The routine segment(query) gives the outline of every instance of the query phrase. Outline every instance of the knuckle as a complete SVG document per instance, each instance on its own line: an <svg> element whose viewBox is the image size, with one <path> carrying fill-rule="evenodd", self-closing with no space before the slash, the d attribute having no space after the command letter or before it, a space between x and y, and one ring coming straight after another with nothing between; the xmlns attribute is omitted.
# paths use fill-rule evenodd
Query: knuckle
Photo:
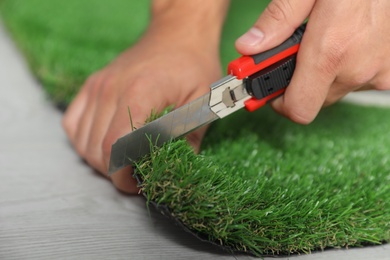
<svg viewBox="0 0 390 260"><path fill-rule="evenodd" d="M288 15L290 10L291 12L291 8L290 1L282 0L274 0L269 3L270 4L266 7L265 12L271 19L272 19L279 22L288 20Z"/></svg>
<svg viewBox="0 0 390 260"><path fill-rule="evenodd" d="M148 86L154 86L155 84L155 82L149 81L151 80L146 77L142 76L141 77L137 77L132 80L131 85L131 90L136 92L140 91L144 91L145 87Z"/></svg>
<svg viewBox="0 0 390 260"><path fill-rule="evenodd" d="M88 77L86 81L84 82L83 87L84 89L85 87L87 91L91 91L92 89L96 88L96 85L99 85L102 80L102 74L97 72Z"/></svg>
<svg viewBox="0 0 390 260"><path fill-rule="evenodd" d="M114 77L109 74L105 74L99 73L94 75L90 79L86 80L89 82L85 85L88 89L89 95L93 97L98 97L102 95L102 94L106 94L109 93L109 90L113 84L114 78Z"/></svg>
<svg viewBox="0 0 390 260"><path fill-rule="evenodd" d="M104 100L110 97L114 94L112 87L113 85L110 83L113 82L109 79L103 81L99 88L99 94L98 92L99 98Z"/></svg>
<svg viewBox="0 0 390 260"><path fill-rule="evenodd" d="M321 51L320 49L319 61L317 62L318 70L321 72L325 73L327 75L335 75L336 73L342 65L344 60L345 54L344 47L340 44L330 43L332 44L324 44L324 46Z"/></svg>

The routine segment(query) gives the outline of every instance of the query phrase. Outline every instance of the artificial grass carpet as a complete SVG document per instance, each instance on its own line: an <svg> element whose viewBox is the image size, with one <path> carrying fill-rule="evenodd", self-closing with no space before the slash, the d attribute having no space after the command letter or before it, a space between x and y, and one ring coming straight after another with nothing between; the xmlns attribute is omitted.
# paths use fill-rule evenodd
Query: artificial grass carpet
<svg viewBox="0 0 390 260"><path fill-rule="evenodd" d="M325 109L311 126L297 126L275 114L267 107L253 114L242 111L216 123L212 126L204 141L201 155L197 156L183 141L174 142L154 151L149 159L139 163L138 174L143 180L142 188L149 200L167 206L172 214L190 229L215 242L239 251L250 251L258 255L303 252L330 247L360 246L367 244L377 244L390 239L390 165L390 130L390 111L386 109L362 107L344 104ZM147 24L149 1L105 0L83 1L73 0L63 1L41 0L0 0L0 11L5 23L19 46L25 54L33 71L41 81L52 99L57 103L69 103L87 76L106 64L138 38ZM232 1L232 7L225 27L221 49L223 64L237 57L233 47L234 40L254 22L267 1L247 0L244 5L242 1Z"/></svg>
<svg viewBox="0 0 390 260"><path fill-rule="evenodd" d="M109 0L86 0L82 1L76 0L59 1L47 0L0 0L0 15L17 44L24 53L34 74L41 80L45 89L54 102L66 105L71 101L86 78L92 73L102 68L123 51L136 42L146 27L149 19L149 1ZM256 19L259 13L266 5L268 1L246 0L245 4L236 0L231 3L231 11L225 25L221 43L222 62L226 68L228 61L238 58L234 47L234 42Z"/></svg>
<svg viewBox="0 0 390 260"><path fill-rule="evenodd" d="M78 91L84 80L92 73L100 69L136 41L146 26L149 17L148 6L148 1L100 0L86 0L82 1L76 0L59 1L47 0L0 0L0 13L6 25L20 48L24 53L34 74L41 80L45 89L55 103L68 104Z"/></svg>
<svg viewBox="0 0 390 260"><path fill-rule="evenodd" d="M207 135L201 155L196 156L184 140L168 143L160 149L155 148L151 155L137 164L137 171L143 180L142 189L148 200L167 206L173 217L177 218L189 229L214 242L238 251L249 251L257 255L289 254L333 247L361 246L367 244L379 244L390 239L390 174L389 156L390 152L389 123L382 119L390 117L390 110L342 104L326 109L312 125L304 127L294 124L276 115L268 108L251 115L242 111L215 124Z"/></svg>

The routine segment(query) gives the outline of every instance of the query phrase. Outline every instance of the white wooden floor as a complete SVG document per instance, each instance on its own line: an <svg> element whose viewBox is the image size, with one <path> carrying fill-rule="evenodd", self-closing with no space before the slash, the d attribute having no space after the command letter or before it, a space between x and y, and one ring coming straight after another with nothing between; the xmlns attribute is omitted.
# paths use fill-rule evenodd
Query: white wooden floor
<svg viewBox="0 0 390 260"><path fill-rule="evenodd" d="M53 107L45 97L39 84L30 74L25 63L0 24L0 216L0 259L235 259L235 256L225 253L197 240L179 229L153 210L149 213L145 205L145 200L139 196L128 196L120 193L106 180L95 173L79 159L68 143L60 124L62 114ZM390 245L360 249L340 250L331 250L310 255L289 257L293 259L390 259ZM251 257L239 255L237 259L251 259ZM384 104L390 104L387 99Z"/></svg>

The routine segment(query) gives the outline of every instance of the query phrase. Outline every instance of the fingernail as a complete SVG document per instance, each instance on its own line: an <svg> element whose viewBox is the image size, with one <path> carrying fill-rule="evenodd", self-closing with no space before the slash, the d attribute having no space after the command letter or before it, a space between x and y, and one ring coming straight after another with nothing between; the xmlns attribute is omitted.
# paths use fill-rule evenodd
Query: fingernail
<svg viewBox="0 0 390 260"><path fill-rule="evenodd" d="M237 41L241 44L245 45L254 46L259 44L263 41L264 37L264 33L258 29L254 27L250 28L245 34L240 37L239 37Z"/></svg>

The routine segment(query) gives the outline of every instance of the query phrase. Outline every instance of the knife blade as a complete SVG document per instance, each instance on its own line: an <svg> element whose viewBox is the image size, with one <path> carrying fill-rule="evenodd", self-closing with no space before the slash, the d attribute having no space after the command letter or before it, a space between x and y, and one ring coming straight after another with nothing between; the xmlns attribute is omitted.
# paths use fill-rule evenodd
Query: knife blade
<svg viewBox="0 0 390 260"><path fill-rule="evenodd" d="M132 164L150 152L151 145L161 146L166 142L183 136L199 128L216 120L227 116L244 107L249 111L254 111L263 106L273 99L283 94L291 79L295 68L296 56L306 25L304 24L295 31L293 35L280 45L268 51L252 56L244 56L231 62L228 67L229 75L212 84L210 88L210 92L150 123L118 139L112 146L108 171L110 175L123 168Z"/></svg>

